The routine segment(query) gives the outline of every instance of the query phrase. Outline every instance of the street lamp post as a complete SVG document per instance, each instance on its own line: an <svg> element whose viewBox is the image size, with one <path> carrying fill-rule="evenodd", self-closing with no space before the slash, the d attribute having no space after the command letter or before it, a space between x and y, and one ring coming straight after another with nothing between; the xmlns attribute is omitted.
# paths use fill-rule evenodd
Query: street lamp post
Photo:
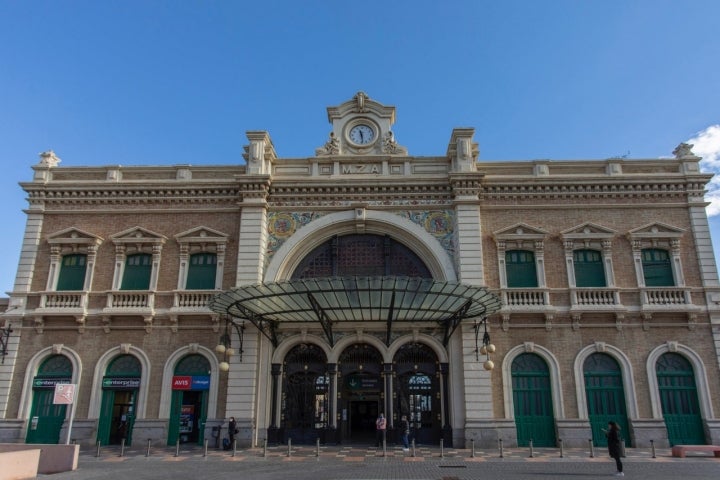
<svg viewBox="0 0 720 480"><path fill-rule="evenodd" d="M481 355L485 355L485 360L483 364L483 368L489 371L494 368L494 362L490 358L490 354L496 351L495 345L491 343L490 336L487 330L487 318L483 318L482 320L476 321L474 325L475 335L475 343L476 347L475 351L476 355L476 360L479 361ZM480 345L480 333L481 325L483 332L482 339Z"/></svg>
<svg viewBox="0 0 720 480"><path fill-rule="evenodd" d="M244 332L245 328L244 321L240 323L236 323L234 319L230 317L225 317L225 331L221 336L218 344L215 348L216 353L222 356L223 360L219 364L219 370L226 372L230 370L229 360L236 352L232 345L231 329L234 329L239 339L239 344L237 352L239 355L239 361L242 361L243 348Z"/></svg>

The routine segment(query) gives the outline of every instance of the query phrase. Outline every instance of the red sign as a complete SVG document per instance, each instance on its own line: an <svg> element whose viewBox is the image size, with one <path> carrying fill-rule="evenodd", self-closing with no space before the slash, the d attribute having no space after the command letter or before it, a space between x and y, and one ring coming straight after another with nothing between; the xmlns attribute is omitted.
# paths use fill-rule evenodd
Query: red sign
<svg viewBox="0 0 720 480"><path fill-rule="evenodd" d="M172 383L172 390L190 390L192 383L192 376L173 376Z"/></svg>

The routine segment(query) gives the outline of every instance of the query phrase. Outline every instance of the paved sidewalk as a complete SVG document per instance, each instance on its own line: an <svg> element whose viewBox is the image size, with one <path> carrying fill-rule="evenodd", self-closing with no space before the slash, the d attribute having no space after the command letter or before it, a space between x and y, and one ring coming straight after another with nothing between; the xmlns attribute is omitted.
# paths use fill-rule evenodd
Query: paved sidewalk
<svg viewBox="0 0 720 480"><path fill-rule="evenodd" d="M614 472L614 461L607 457L606 449L596 449L592 458L588 449L566 449L561 458L559 449L535 449L531 458L529 449L505 449L501 458L497 449L472 451L468 449L445 449L420 447L414 452L404 452L398 447L388 448L384 456L381 449L353 446L322 446L319 450L313 446L293 446L288 455L288 446L275 446L266 448L240 449L235 452L209 449L206 456L203 448L182 447L177 457L174 448L151 448L149 457L146 448L128 448L121 457L119 448L104 447L97 458L95 449L82 448L78 470L41 477L50 480L81 480L117 478L134 480L181 479L226 480L230 477L258 480L284 478L315 480L336 479L358 480L379 479L451 480L489 478L498 479L537 480L607 478ZM719 479L720 475L720 460L707 454L682 459L670 457L670 449L657 449L654 457L650 449L628 449L624 461L626 477L660 480Z"/></svg>

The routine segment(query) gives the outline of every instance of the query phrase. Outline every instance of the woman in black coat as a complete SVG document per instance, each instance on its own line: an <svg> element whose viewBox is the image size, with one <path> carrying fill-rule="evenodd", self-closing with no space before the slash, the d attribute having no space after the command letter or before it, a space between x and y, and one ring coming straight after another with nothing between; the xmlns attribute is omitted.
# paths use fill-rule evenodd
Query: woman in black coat
<svg viewBox="0 0 720 480"><path fill-rule="evenodd" d="M230 448L233 448L235 440L235 436L237 432L237 424L235 418L236 417L230 417L228 429L228 433L230 445Z"/></svg>
<svg viewBox="0 0 720 480"><path fill-rule="evenodd" d="M621 460L621 441L619 433L620 429L616 422L610 421L608 424L608 429L606 433L608 444L608 448L609 454L616 462L617 469L616 476L624 476L623 467Z"/></svg>

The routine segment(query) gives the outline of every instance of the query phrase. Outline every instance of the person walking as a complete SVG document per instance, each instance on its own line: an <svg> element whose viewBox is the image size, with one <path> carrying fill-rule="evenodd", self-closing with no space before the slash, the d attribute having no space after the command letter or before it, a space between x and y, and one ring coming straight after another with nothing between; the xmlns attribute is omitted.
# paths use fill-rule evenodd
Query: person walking
<svg viewBox="0 0 720 480"><path fill-rule="evenodd" d="M376 447L381 447L384 443L386 439L386 420L383 413L380 413L378 418L376 420Z"/></svg>
<svg viewBox="0 0 720 480"><path fill-rule="evenodd" d="M410 429L408 420L406 415L402 415L400 423L401 437L403 445L403 451L409 451L409 437Z"/></svg>
<svg viewBox="0 0 720 480"><path fill-rule="evenodd" d="M608 430L604 430L607 437L609 456L615 460L617 469L615 476L624 476L623 467L621 460L621 447L620 428L617 423L613 421L608 421Z"/></svg>
<svg viewBox="0 0 720 480"><path fill-rule="evenodd" d="M238 432L237 425L234 415L229 420L228 430L229 442L229 446L230 448L234 448L235 442L235 436Z"/></svg>

